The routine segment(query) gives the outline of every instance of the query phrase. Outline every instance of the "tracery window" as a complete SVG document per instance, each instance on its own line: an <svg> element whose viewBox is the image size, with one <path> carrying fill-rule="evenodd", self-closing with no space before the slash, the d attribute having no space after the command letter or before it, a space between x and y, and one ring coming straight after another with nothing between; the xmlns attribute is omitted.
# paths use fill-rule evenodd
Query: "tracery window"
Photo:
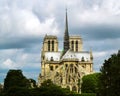
<svg viewBox="0 0 120 96"><path fill-rule="evenodd" d="M48 41L48 51L50 51L50 41Z"/></svg>
<svg viewBox="0 0 120 96"><path fill-rule="evenodd" d="M74 50L74 41L71 41L71 48L73 52Z"/></svg>
<svg viewBox="0 0 120 96"><path fill-rule="evenodd" d="M83 63L85 61L84 57L82 57L81 60Z"/></svg>
<svg viewBox="0 0 120 96"><path fill-rule="evenodd" d="M50 66L50 70L53 71L53 66Z"/></svg>
<svg viewBox="0 0 120 96"><path fill-rule="evenodd" d="M53 57L51 57L50 61L54 61Z"/></svg>
<svg viewBox="0 0 120 96"><path fill-rule="evenodd" d="M76 52L78 52L78 41L76 41Z"/></svg>
<svg viewBox="0 0 120 96"><path fill-rule="evenodd" d="M54 41L52 41L52 51L54 51Z"/></svg>

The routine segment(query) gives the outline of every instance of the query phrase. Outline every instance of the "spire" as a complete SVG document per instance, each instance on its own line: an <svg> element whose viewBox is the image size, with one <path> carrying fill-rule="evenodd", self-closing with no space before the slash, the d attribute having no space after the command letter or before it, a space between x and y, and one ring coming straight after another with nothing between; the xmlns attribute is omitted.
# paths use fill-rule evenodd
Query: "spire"
<svg viewBox="0 0 120 96"><path fill-rule="evenodd" d="M69 36L68 29L68 24L67 11L67 7L66 9L66 15L65 28L65 35L68 36Z"/></svg>
<svg viewBox="0 0 120 96"><path fill-rule="evenodd" d="M68 25L68 21L67 12L67 8L66 10L66 14L65 27L64 40L64 53L66 53L69 48L69 38Z"/></svg>

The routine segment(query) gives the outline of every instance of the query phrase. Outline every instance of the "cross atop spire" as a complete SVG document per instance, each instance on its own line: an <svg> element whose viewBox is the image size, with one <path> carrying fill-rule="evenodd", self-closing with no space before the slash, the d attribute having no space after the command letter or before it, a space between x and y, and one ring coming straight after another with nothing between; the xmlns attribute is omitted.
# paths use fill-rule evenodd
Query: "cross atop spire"
<svg viewBox="0 0 120 96"><path fill-rule="evenodd" d="M67 11L67 7L66 10L66 14L65 23L65 27L64 40L64 53L66 53L69 48L69 37L68 26L68 22Z"/></svg>

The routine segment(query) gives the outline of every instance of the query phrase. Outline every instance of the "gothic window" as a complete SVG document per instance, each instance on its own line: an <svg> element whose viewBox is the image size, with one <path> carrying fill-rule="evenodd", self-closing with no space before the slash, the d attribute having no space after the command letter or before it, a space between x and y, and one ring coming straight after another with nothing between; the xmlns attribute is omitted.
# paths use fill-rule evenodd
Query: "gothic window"
<svg viewBox="0 0 120 96"><path fill-rule="evenodd" d="M55 67L58 68L58 66Z"/></svg>
<svg viewBox="0 0 120 96"><path fill-rule="evenodd" d="M73 86L72 89L72 91L77 91L77 90L76 86Z"/></svg>
<svg viewBox="0 0 120 96"><path fill-rule="evenodd" d="M68 73L68 69L67 71L68 67L68 64L65 64L65 68Z"/></svg>
<svg viewBox="0 0 120 96"><path fill-rule="evenodd" d="M70 75L68 79L70 83L71 79L70 81Z"/></svg>
<svg viewBox="0 0 120 96"><path fill-rule="evenodd" d="M54 51L54 41L52 41L52 51Z"/></svg>
<svg viewBox="0 0 120 96"><path fill-rule="evenodd" d="M54 61L52 56L50 60L50 61Z"/></svg>
<svg viewBox="0 0 120 96"><path fill-rule="evenodd" d="M62 76L60 76L60 81L62 84L63 78L62 80Z"/></svg>
<svg viewBox="0 0 120 96"><path fill-rule="evenodd" d="M50 66L50 70L53 71L53 66Z"/></svg>
<svg viewBox="0 0 120 96"><path fill-rule="evenodd" d="M83 56L81 60L83 63L85 61Z"/></svg>
<svg viewBox="0 0 120 96"><path fill-rule="evenodd" d="M73 68L73 64L70 64L70 67Z"/></svg>
<svg viewBox="0 0 120 96"><path fill-rule="evenodd" d="M48 41L48 51L50 51L50 41Z"/></svg>
<svg viewBox="0 0 120 96"><path fill-rule="evenodd" d="M79 72L78 71L76 67L75 68L75 73Z"/></svg>
<svg viewBox="0 0 120 96"><path fill-rule="evenodd" d="M71 48L73 52L74 50L74 41L71 41Z"/></svg>
<svg viewBox="0 0 120 96"><path fill-rule="evenodd" d="M44 61L44 56L42 56L42 57Z"/></svg>
<svg viewBox="0 0 120 96"><path fill-rule="evenodd" d="M73 64L70 64L70 70L73 74Z"/></svg>
<svg viewBox="0 0 120 96"><path fill-rule="evenodd" d="M78 52L78 41L76 41L76 52Z"/></svg>
<svg viewBox="0 0 120 96"><path fill-rule="evenodd" d="M68 67L67 63L66 65L65 63L66 69Z"/></svg>

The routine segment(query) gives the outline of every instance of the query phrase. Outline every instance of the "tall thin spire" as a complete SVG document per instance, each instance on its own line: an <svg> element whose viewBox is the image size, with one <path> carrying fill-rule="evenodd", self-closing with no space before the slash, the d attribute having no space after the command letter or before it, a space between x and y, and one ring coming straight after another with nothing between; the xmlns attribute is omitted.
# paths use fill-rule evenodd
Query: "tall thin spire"
<svg viewBox="0 0 120 96"><path fill-rule="evenodd" d="M65 24L65 35L69 36L68 29L68 22L67 11L67 7L66 10L66 17L65 21L66 19Z"/></svg>
<svg viewBox="0 0 120 96"><path fill-rule="evenodd" d="M68 21L67 12L67 8L66 10L66 14L65 23L65 27L64 40L64 53L66 53L69 48L69 38L68 25Z"/></svg>

